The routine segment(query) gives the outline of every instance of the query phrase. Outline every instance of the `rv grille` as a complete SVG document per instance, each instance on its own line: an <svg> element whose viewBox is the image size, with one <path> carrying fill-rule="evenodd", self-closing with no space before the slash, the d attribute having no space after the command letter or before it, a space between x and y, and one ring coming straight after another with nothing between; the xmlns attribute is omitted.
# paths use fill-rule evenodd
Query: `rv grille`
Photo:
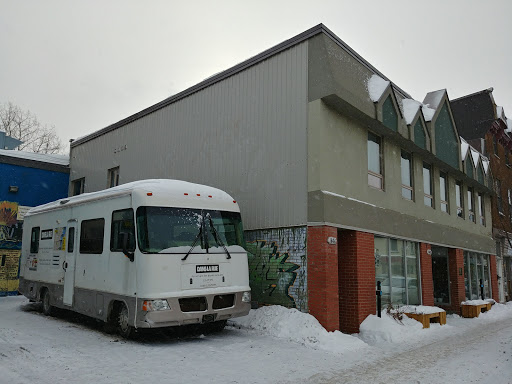
<svg viewBox="0 0 512 384"><path fill-rule="evenodd" d="M193 297L189 298L183 298L179 299L180 308L182 312L191 312L206 311L207 309L207 302L205 297Z"/></svg>
<svg viewBox="0 0 512 384"><path fill-rule="evenodd" d="M234 302L234 294L230 294L226 295L219 295L214 297L213 304L213 309L221 309L225 308L232 307Z"/></svg>

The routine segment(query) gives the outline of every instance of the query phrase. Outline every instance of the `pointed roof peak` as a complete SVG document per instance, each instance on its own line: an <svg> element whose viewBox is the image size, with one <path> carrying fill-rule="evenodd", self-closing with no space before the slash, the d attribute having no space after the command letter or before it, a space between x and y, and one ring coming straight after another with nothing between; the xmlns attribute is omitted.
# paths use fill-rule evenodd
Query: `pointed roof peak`
<svg viewBox="0 0 512 384"><path fill-rule="evenodd" d="M423 101L423 105L424 104L430 108L436 110L440 105L441 101L443 97L447 92L445 88L440 90L434 91L427 93Z"/></svg>

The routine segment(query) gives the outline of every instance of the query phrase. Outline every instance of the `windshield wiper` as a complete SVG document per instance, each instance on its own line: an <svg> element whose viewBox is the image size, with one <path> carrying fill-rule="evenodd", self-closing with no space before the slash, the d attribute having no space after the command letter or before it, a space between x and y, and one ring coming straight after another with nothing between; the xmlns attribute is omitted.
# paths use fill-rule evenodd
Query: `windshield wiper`
<svg viewBox="0 0 512 384"><path fill-rule="evenodd" d="M208 214L209 224L210 222L210 228L212 229L212 233L217 244L222 246L225 251L227 255L227 259L229 259L231 258L230 254L219 235L213 224L213 222L210 214Z"/></svg>
<svg viewBox="0 0 512 384"><path fill-rule="evenodd" d="M201 223L201 226L199 232L196 237L191 247L184 257L180 260L184 261L186 260L201 237L203 233L203 223Z"/></svg>

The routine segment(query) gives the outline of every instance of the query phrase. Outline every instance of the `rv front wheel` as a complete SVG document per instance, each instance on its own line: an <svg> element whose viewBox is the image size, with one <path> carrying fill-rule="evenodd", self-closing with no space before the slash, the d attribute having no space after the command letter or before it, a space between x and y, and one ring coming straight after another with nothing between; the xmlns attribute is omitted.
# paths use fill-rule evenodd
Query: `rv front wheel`
<svg viewBox="0 0 512 384"><path fill-rule="evenodd" d="M134 327L129 325L129 315L128 310L125 304L123 303L120 307L118 314L118 333L123 337L128 339L129 338L133 336L134 332Z"/></svg>
<svg viewBox="0 0 512 384"><path fill-rule="evenodd" d="M52 315L54 311L54 307L50 304L50 294L48 290L46 289L45 289L42 294L42 301L43 307L42 311L44 315L49 316L51 316Z"/></svg>

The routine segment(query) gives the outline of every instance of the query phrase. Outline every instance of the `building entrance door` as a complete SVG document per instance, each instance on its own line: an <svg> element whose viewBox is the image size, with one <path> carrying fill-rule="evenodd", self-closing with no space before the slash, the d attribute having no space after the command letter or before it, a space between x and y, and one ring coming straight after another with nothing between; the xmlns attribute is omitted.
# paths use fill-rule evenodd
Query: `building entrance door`
<svg viewBox="0 0 512 384"><path fill-rule="evenodd" d="M432 246L432 268L434 292L434 300L435 304L443 304L447 305L450 304L450 289L448 263L448 248Z"/></svg>

